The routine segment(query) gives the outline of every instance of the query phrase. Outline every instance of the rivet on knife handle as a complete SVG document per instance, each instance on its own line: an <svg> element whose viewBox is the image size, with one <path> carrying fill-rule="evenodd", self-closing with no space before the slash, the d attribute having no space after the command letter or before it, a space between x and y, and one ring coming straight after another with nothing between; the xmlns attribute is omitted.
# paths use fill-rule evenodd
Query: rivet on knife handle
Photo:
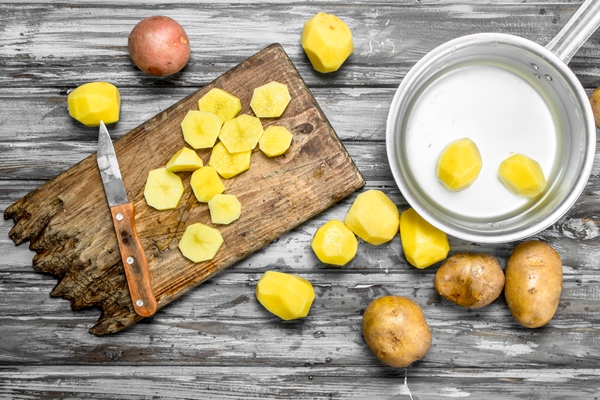
<svg viewBox="0 0 600 400"><path fill-rule="evenodd" d="M157 302L153 293L150 281L150 274L146 256L136 231L134 223L134 208L133 203L124 203L124 204L112 206L111 211L120 251L131 297L136 313L142 316L151 316L157 311Z"/></svg>

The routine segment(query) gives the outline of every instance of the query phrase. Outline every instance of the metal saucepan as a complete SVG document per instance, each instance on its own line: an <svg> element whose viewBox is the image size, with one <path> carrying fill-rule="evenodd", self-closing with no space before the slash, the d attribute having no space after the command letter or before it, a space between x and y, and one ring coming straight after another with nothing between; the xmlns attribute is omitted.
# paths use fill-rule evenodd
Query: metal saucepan
<svg viewBox="0 0 600 400"><path fill-rule="evenodd" d="M451 236L480 243L497 243L518 240L535 234L556 222L572 207L584 188L591 172L596 146L596 130L589 100L577 77L566 65L580 47L600 25L600 0L587 0L557 36L545 47L518 36L496 33L484 33L465 36L449 41L430 52L411 69L399 86L391 105L387 122L386 145L389 162L395 180L407 202L426 220ZM482 156L483 166L477 180L468 188L459 192L450 192L438 181L435 170L440 153L450 142L467 136L476 143ZM536 198L528 199L515 196L504 187L497 175L498 165L512 153L522 153L539 162L547 180L546 190Z"/></svg>

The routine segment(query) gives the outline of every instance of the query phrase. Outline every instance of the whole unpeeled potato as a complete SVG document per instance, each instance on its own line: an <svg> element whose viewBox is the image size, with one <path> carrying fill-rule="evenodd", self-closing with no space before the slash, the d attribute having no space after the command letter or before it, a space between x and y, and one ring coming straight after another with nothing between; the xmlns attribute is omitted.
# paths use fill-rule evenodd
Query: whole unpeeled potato
<svg viewBox="0 0 600 400"><path fill-rule="evenodd" d="M592 109L596 127L600 129L600 87L597 87L591 94L589 98Z"/></svg>
<svg viewBox="0 0 600 400"><path fill-rule="evenodd" d="M515 319L522 325L529 328L536 328L546 325L553 317L558 307L561 293L563 280L562 263L559 254L549 245L541 241L531 240L519 244L514 250L509 258L505 271L506 280L505 287L505 295L508 308Z"/></svg>
<svg viewBox="0 0 600 400"><path fill-rule="evenodd" d="M190 46L188 37L184 29L177 21L165 16L151 16L140 21L131 32L128 39L128 47L131 59L139 69L148 74L158 76L168 76L180 71L189 62L190 52Z"/></svg>
<svg viewBox="0 0 600 400"><path fill-rule="evenodd" d="M403 296L383 296L372 301L365 310L362 320L362 331L364 339L368 347L375 355L379 359L387 365L398 368L406 367L415 361L421 359L428 351L431 345L432 335L421 308L417 303Z"/></svg>
<svg viewBox="0 0 600 400"><path fill-rule="evenodd" d="M464 253L456 253L447 259L437 271L434 284L437 292L445 298L461 306L472 309L484 307L494 301L501 293L505 283L504 274L496 258L490 254Z"/></svg>

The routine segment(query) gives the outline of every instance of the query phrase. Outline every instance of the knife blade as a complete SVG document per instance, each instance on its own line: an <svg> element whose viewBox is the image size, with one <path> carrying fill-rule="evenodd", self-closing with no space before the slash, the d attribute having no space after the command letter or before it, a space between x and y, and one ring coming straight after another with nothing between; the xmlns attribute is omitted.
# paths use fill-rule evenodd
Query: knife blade
<svg viewBox="0 0 600 400"><path fill-rule="evenodd" d="M133 305L135 312L141 316L151 316L157 311L157 302L152 289L148 264L144 249L135 228L134 213L134 204L128 200L113 145L108 131L105 124L100 122L97 156L97 161L111 214L120 252Z"/></svg>

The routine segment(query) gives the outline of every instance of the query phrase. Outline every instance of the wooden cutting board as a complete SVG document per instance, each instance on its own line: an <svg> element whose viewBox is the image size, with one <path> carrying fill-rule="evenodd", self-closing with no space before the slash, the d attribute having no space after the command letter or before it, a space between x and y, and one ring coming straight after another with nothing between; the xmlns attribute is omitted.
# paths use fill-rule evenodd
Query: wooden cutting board
<svg viewBox="0 0 600 400"><path fill-rule="evenodd" d="M134 202L136 210L136 225L149 261L153 290L161 307L339 201L363 186L365 182L311 93L281 46L274 44L257 53L200 90L185 98L131 131L114 143L128 197ZM186 145L181 134L180 122L189 110L197 109L197 100L215 86L240 97L243 113L253 115L249 105L253 89L273 80L286 84L293 98L280 119L262 119L263 127L273 124L286 126L294 136L291 147L283 156L268 158L257 149L253 152L250 169L238 176L224 181L226 193L235 194L242 204L242 216L229 226L217 226L224 238L224 243L216 257L209 262L194 263L183 257L178 248L178 242L187 226L198 221L212 226L207 205L196 200L189 185L190 173L180 173L186 190L177 210L158 211L146 205L143 194L146 178L150 170L164 166L173 154ZM100 307L103 313L89 332L100 335L119 331L142 319L133 310L109 210L96 161L94 154L16 202L6 209L4 217L16 221L9 235L17 245L29 239L31 249L37 252L33 260L34 269L57 276L59 282L50 294L70 300L73 311L89 307ZM198 152L206 165L211 150L203 150Z"/></svg>

